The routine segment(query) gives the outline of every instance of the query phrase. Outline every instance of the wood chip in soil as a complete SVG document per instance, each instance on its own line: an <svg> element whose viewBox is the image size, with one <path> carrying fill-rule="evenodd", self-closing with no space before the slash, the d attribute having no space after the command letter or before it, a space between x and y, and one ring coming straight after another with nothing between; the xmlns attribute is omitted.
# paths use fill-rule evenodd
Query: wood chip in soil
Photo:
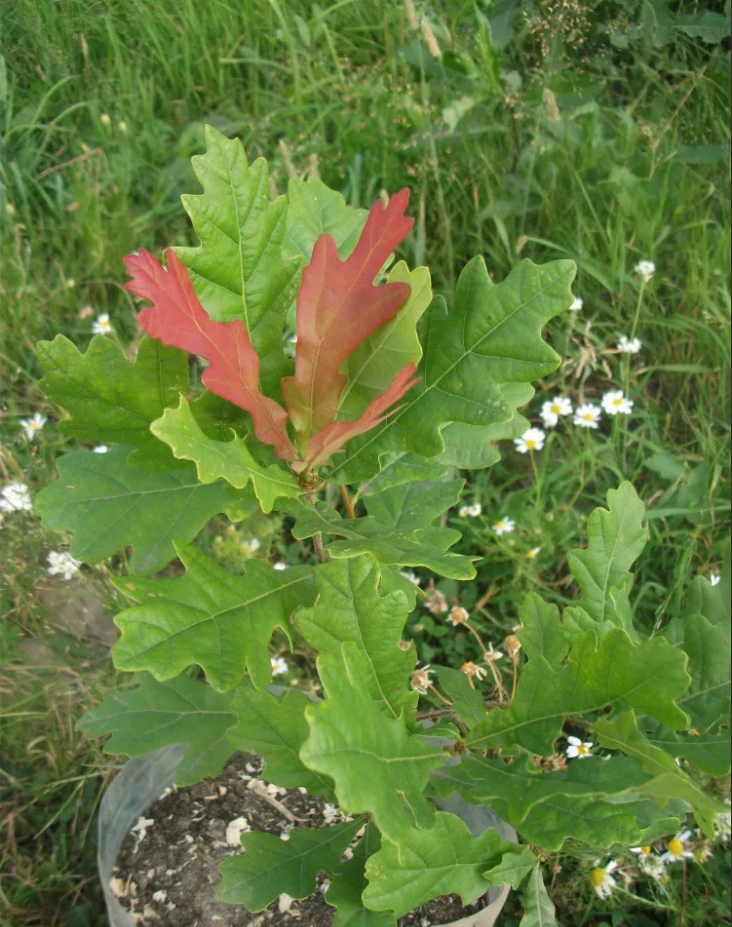
<svg viewBox="0 0 732 927"><path fill-rule="evenodd" d="M259 914L250 914L242 907L224 904L214 897L218 881L221 861L244 852L238 836L249 829L285 837L293 826L322 828L346 820L336 807L299 789L283 790L261 779L262 761L256 756L239 753L234 756L220 775L189 787L170 790L142 815L122 845L111 883L112 890L140 927L291 927L331 927L335 910L323 900L330 881L321 873L317 892L303 900L292 900L283 896ZM431 927L450 923L482 909L483 901L464 908L457 895L438 898L398 920L399 927ZM277 804L298 820L294 824Z"/></svg>

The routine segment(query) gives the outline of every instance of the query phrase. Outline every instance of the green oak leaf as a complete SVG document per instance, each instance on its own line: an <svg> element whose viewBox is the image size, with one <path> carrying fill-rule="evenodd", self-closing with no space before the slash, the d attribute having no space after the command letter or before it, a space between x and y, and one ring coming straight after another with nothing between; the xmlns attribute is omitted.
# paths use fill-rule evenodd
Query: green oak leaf
<svg viewBox="0 0 732 927"><path fill-rule="evenodd" d="M593 632L583 634L572 646L568 664L555 670L544 657L535 657L526 664L521 674L513 702L507 710L494 709L470 734L466 743L473 748L511 747L517 744L538 755L551 755L565 717L598 712L611 705L622 710L631 706L674 728L685 729L688 725L688 716L673 701L688 688L690 679L686 671L686 657L659 638L635 644L621 628L613 628L598 642Z"/></svg>
<svg viewBox="0 0 732 927"><path fill-rule="evenodd" d="M194 170L204 190L202 195L183 195L182 201L200 241L200 247L176 247L176 254L188 269L195 289L207 313L216 321L243 320L262 363L262 389L268 393L276 387L287 366L282 344L284 319L301 266L301 260L282 256L282 246L285 233L287 201L283 195L270 203L267 162L260 157L250 166L240 140L227 138L208 125L206 131L207 152L192 159Z"/></svg>
<svg viewBox="0 0 732 927"><path fill-rule="evenodd" d="M179 393L187 391L189 384L188 363L186 353L145 336L141 341L135 361L129 361L116 342L102 335L93 337L85 354L81 354L74 344L60 334L52 342L41 341L36 348L45 375L39 384L48 397L68 411L71 416L58 424L62 434L94 442L123 444L136 448L130 455L130 465L149 462L154 469L175 469L176 464L168 450L150 433L149 425L177 400Z"/></svg>
<svg viewBox="0 0 732 927"><path fill-rule="evenodd" d="M528 593L518 611L522 628L517 632L524 652L529 661L541 657L555 670L560 670L569 653L570 643L562 632L559 610L556 605L546 603L537 593Z"/></svg>
<svg viewBox="0 0 732 927"><path fill-rule="evenodd" d="M639 787L629 786L630 790L651 797L663 806L670 798L685 801L691 805L700 825L710 837L714 837L713 817L721 808L713 799L696 786L692 780L681 771L671 756L663 749L651 744L639 728L637 720L632 710L621 713L614 721L604 718L594 721L593 730L602 745L610 749L618 750L639 760L642 769L654 777L651 781Z"/></svg>
<svg viewBox="0 0 732 927"><path fill-rule="evenodd" d="M416 650L412 643L406 651L401 648L402 633L410 610L407 598L399 589L386 595L380 594L381 572L376 561L367 555L348 560L332 562L316 567L315 576L318 599L313 607L299 609L295 617L296 626L303 636L319 653L340 655L341 645L347 641L354 643L364 656L367 669L367 685L372 695L394 718L414 713L419 696L409 688L409 682L416 660Z"/></svg>
<svg viewBox="0 0 732 927"><path fill-rule="evenodd" d="M516 891L527 874L537 867L537 858L533 851L529 848L510 843L504 843L500 848L501 857L499 863L483 873L484 877L489 884L499 887L508 884Z"/></svg>
<svg viewBox="0 0 732 927"><path fill-rule="evenodd" d="M327 903L337 908L332 927L396 927L396 918L393 912L372 911L365 908L362 899L363 892L367 885L365 870L367 860L380 850L381 839L378 831L371 822L366 828L364 835L354 849L352 858L341 866L325 896Z"/></svg>
<svg viewBox="0 0 732 927"><path fill-rule="evenodd" d="M464 484L464 480L454 480L422 481L415 483L407 483L385 490L378 494L368 496L365 503L368 514L374 518L381 524L391 529L402 531L430 526L446 511L458 503Z"/></svg>
<svg viewBox="0 0 732 927"><path fill-rule="evenodd" d="M440 462L462 469L486 469L496 463L502 458L496 442L514 439L521 436L532 424L516 410L520 407L527 405L534 396L534 389L529 383L508 383L501 385L501 390L513 415L507 421L485 426L467 424L460 422L449 423L440 431L446 449L437 457Z"/></svg>
<svg viewBox="0 0 732 927"><path fill-rule="evenodd" d="M237 721L231 709L232 694L222 695L204 684L184 675L165 683L158 682L149 674L140 674L136 688L112 690L106 693L100 705L86 712L76 726L92 738L114 731L113 736L104 745L105 753L137 757L167 745L185 744L187 749L176 770L175 783L181 786L194 784L203 778L217 776L235 750L227 739L227 732Z"/></svg>
<svg viewBox="0 0 732 927"><path fill-rule="evenodd" d="M298 752L310 732L305 717L305 708L311 702L302 691L292 689L276 696L266 689L257 691L248 680L243 680L231 695L235 723L228 731L228 740L234 750L255 753L265 760L264 775L267 780L284 788L304 787L309 793L333 800L332 785L327 779L304 766Z"/></svg>
<svg viewBox="0 0 732 927"><path fill-rule="evenodd" d="M422 356L422 349L417 332L417 324L429 306L432 298L430 273L428 267L420 267L410 272L404 261L397 264L388 275L387 282L407 283L411 290L409 298L392 319L367 338L349 357L342 368L349 378L340 397L339 417L346 419L357 419L365 410L371 401L384 392L398 372L411 362L418 363Z"/></svg>
<svg viewBox="0 0 732 927"><path fill-rule="evenodd" d="M380 470L380 458L386 454L410 452L431 458L445 451L441 430L448 421L483 426L509 421L514 413L500 384L528 382L548 374L559 366L559 357L541 338L541 326L572 304L571 283L576 272L573 261L557 261L539 266L523 260L500 285L492 284L482 257L476 257L466 265L458 281L452 310L448 315L436 299L425 317L422 341L424 355L419 370L421 380L410 392L404 406L376 428L350 442L330 476L339 483L355 483L368 478Z"/></svg>
<svg viewBox="0 0 732 927"><path fill-rule="evenodd" d="M348 559L369 553L384 566L405 567L423 566L442 576L455 579L472 579L475 575L473 561L479 558L447 552L461 537L460 532L446 528L432 527L402 531L393 531L370 516L349 520L343 519L338 513L323 502L319 502L313 507L291 503L284 510L297 518L292 535L300 540L321 533L338 535L348 540L332 542L327 549L335 559Z"/></svg>
<svg viewBox="0 0 732 927"><path fill-rule="evenodd" d="M170 679L193 664L201 666L212 686L220 692L235 687L247 670L256 688L262 688L272 681L268 644L275 628L280 627L288 633L290 617L296 605L313 598L312 571L309 567L293 567L285 571L276 571L263 561L249 560L245 575L234 575L190 545L176 545L177 553L186 568L185 576L172 579L121 578L113 581L123 594L139 604L119 613L114 619L123 634L111 650L115 664L121 670L147 670L160 680Z"/></svg>
<svg viewBox="0 0 732 927"><path fill-rule="evenodd" d="M711 625L716 626L723 625L729 630L732 619L730 569L729 556L727 556L719 583L713 586L706 577L699 576L691 583L685 604L685 613L690 614L699 614L704 616Z"/></svg>
<svg viewBox="0 0 732 927"><path fill-rule="evenodd" d="M410 829L396 844L383 840L381 849L366 862L366 876L369 884L363 895L364 904L371 909L393 911L398 918L418 906L444 894L459 894L464 905L470 904L487 891L488 883L482 873L490 867L500 848L503 839L496 830L488 829L479 837L473 837L468 827L457 815L447 812L437 812L430 830Z"/></svg>
<svg viewBox="0 0 732 927"><path fill-rule="evenodd" d="M664 750L673 757L688 759L700 770L716 778L721 778L729 774L732 742L728 728L719 734L701 733L695 729L690 733L674 731L645 717L641 722L645 734L649 742L655 746Z"/></svg>
<svg viewBox="0 0 732 927"><path fill-rule="evenodd" d="M246 851L245 855L228 858L219 866L223 878L217 889L217 897L225 903L243 905L251 913L258 913L284 893L295 899L302 899L313 893L317 886L317 877L321 870L329 874L337 870L342 855L363 824L363 820L357 820L321 829L295 828L291 830L287 842L269 833L251 832L242 835L242 843Z"/></svg>
<svg viewBox="0 0 732 927"><path fill-rule="evenodd" d="M248 496L246 491L236 490L221 482L205 486L198 483L194 467L158 472L139 469L127 465L130 447L116 446L103 455L83 450L66 454L57 461L59 479L36 496L36 506L45 529L69 531L73 535L70 548L72 556L90 563L97 563L129 546L134 547L128 565L132 572L148 573L160 570L176 556L172 540L192 541L209 520L217 514L224 513L235 519Z"/></svg>
<svg viewBox="0 0 732 927"><path fill-rule="evenodd" d="M339 806L349 814L371 813L383 836L398 840L413 827L428 827L433 821L434 809L423 793L428 781L430 771L444 764L445 758L441 750L428 745L420 734L410 734L405 717L390 718L374 703L369 686L369 667L366 659L356 644L345 641L339 654L323 654L318 659L319 674L326 693L326 701L306 707L306 717L310 727L310 736L301 749L301 758L308 767L333 778Z"/></svg>
<svg viewBox="0 0 732 927"><path fill-rule="evenodd" d="M441 666L434 667L440 685L451 702L453 710L469 728L473 727L483 720L486 714L483 697L479 691L471 686L467 676L462 672L449 667Z"/></svg>
<svg viewBox="0 0 732 927"><path fill-rule="evenodd" d="M691 687L685 697L680 700L681 707L690 714L693 727L701 733L713 730L721 723L729 727L730 699L730 660L732 648L729 625L721 624L713 625L703 615L697 614L687 618L684 630L684 650L689 655L692 679Z"/></svg>
<svg viewBox="0 0 732 927"><path fill-rule="evenodd" d="M263 467L254 459L243 440L237 437L235 432L230 431L228 437L232 440L216 441L206 436L197 422L186 399L181 396L178 408L168 408L161 418L152 423L150 431L169 446L176 458L194 461L201 483L210 484L222 478L239 490L251 483L264 512L269 515L277 498L284 497L294 498L301 494L302 490L293 475L276 464Z"/></svg>
<svg viewBox="0 0 732 927"><path fill-rule="evenodd" d="M380 493L385 490L408 483L430 480L437 481L447 476L449 467L434 460L426 459L414 454L384 455L381 460L382 470L360 486L358 496L363 498Z"/></svg>
<svg viewBox="0 0 732 927"><path fill-rule="evenodd" d="M645 507L630 482L622 482L617 490L609 490L607 495L608 509L596 508L588 519L588 549L571 551L568 556L569 566L582 594L576 604L599 623L609 620L623 628L633 640L637 635L628 612L618 612L610 593L614 589L629 590L633 578L629 569L642 552L648 539L648 530L644 523Z"/></svg>
<svg viewBox="0 0 732 927"><path fill-rule="evenodd" d="M433 778L435 789L446 797L455 787L464 800L475 805L489 805L500 800L507 810L507 821L519 828L539 803L561 796L572 796L589 799L602 798L625 791L634 786L639 787L650 780L637 761L628 757L614 757L611 763L599 757L589 757L580 762L570 763L566 771L544 772L518 759L510 764L499 758L494 759L473 754L461 758L460 778L445 779L438 773Z"/></svg>
<svg viewBox="0 0 732 927"><path fill-rule="evenodd" d="M518 927L557 927L556 915L556 909L547 892L540 867L536 866L530 876L522 896L524 913Z"/></svg>
<svg viewBox="0 0 732 927"><path fill-rule="evenodd" d="M332 235L336 243L341 260L345 260L355 248L368 215L368 210L348 206L343 195L329 188L318 178L311 177L307 181L291 178L288 185L288 198L289 202L283 248L284 253L290 257L302 257L304 265L309 263L315 243L320 235L326 232Z"/></svg>

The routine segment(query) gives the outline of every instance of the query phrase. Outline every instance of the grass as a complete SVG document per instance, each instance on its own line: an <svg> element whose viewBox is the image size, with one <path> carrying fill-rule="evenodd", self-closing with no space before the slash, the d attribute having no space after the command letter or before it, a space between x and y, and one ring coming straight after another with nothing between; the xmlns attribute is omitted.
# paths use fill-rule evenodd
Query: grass
<svg viewBox="0 0 732 927"><path fill-rule="evenodd" d="M319 5L296 0L176 0L57 0L4 2L0 76L0 235L5 409L0 420L2 480L47 484L66 440L52 427L59 415L38 390L34 343L62 332L83 347L91 335L91 316L108 311L122 343L134 344L137 332L121 259L128 251L193 241L178 195L197 189L188 159L202 149L205 122L241 137L250 157L267 156L279 193L293 174L317 173L356 206L409 184L417 224L402 257L431 266L436 290L450 297L456 275L473 254L481 252L498 280L520 259L575 258L584 310L552 326L549 337L565 363L528 408L534 422L542 399L559 392L594 402L608 388L624 388L635 401L634 416L591 435L562 424L537 458L538 482L528 459L506 450L504 463L472 477L468 493L482 504L484 516L463 522L465 552L485 554L477 584L444 592L484 611L485 631L500 642L526 589L537 588L560 603L568 597L565 551L581 543L587 514L622 477L632 480L651 507L651 540L638 570L636 612L649 627L682 610L684 587L695 574L718 569L729 530L730 306L729 105L728 39L665 26L661 2L519 3L480 4L449 2L424 8L442 56L432 56L421 32L411 27L408 4L351 0ZM5 562L3 702L26 714L4 721L4 801L14 827L4 849L1 903L10 926L103 923L94 878L90 824L108 761L73 729L73 719L109 682L107 670L75 641L57 640L36 591L46 551L64 540L44 537L32 515L18 529L2 528L12 555ZM580 876L556 886L564 923L596 925L619 922L589 906ZM427 614L417 635L423 654L459 658L470 646L445 636ZM28 638L46 642L71 674L36 667L19 645ZM686 914L688 924L723 923L728 914L698 900L715 896L707 884ZM18 422L38 409L52 419L36 444L25 441ZM624 361L614 349L619 335L634 332L643 340L643 352ZM655 261L659 271L644 290L631 270L641 258ZM490 525L506 513L517 520L517 533L498 540ZM672 14L703 14L705 3L673 2ZM663 911L648 909L632 923L666 923Z"/></svg>

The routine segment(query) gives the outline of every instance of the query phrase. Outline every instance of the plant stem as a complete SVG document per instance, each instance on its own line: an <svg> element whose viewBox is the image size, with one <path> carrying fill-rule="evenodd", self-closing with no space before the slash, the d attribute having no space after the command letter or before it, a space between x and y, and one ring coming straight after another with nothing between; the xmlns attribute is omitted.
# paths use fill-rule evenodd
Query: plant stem
<svg viewBox="0 0 732 927"><path fill-rule="evenodd" d="M428 687L431 692L438 697L438 699L447 705L452 707L452 702L440 693L434 684L430 683Z"/></svg>
<svg viewBox="0 0 732 927"><path fill-rule="evenodd" d="M534 472L536 497L535 506L538 514L541 508L541 480L538 466L537 465L535 454L532 448L529 453L533 471Z"/></svg>
<svg viewBox="0 0 732 927"><path fill-rule="evenodd" d="M324 547L323 542L322 533L318 533L313 536L313 544L315 552L319 562L322 564L328 562L328 555Z"/></svg>
<svg viewBox="0 0 732 927"><path fill-rule="evenodd" d="M347 511L348 517L351 519L356 519L356 514L354 505L349 496L345 485L340 485L340 493Z"/></svg>

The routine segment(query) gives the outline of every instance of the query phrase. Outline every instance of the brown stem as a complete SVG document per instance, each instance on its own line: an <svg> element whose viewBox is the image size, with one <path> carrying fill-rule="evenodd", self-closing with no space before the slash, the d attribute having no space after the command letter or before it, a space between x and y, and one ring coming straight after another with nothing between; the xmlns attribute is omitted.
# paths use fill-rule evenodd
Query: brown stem
<svg viewBox="0 0 732 927"><path fill-rule="evenodd" d="M485 645L477 631L473 627L466 623L465 626L476 639L480 647L483 654L487 653L488 649Z"/></svg>
<svg viewBox="0 0 732 927"><path fill-rule="evenodd" d="M328 562L328 555L323 544L322 533L318 533L313 536L313 544L318 561L322 564Z"/></svg>
<svg viewBox="0 0 732 927"><path fill-rule="evenodd" d="M512 681L511 702L513 702L516 693L518 678L518 663L519 665L518 654L512 659L513 667L513 677Z"/></svg>
<svg viewBox="0 0 732 927"><path fill-rule="evenodd" d="M428 688L437 696L440 701L449 706L452 706L452 702L440 693L437 689L434 684L430 683Z"/></svg>
<svg viewBox="0 0 732 927"><path fill-rule="evenodd" d="M354 506L349 496L345 485L340 485L340 493L346 508L349 519L356 519L356 514Z"/></svg>
<svg viewBox="0 0 732 927"><path fill-rule="evenodd" d="M498 689L499 696L499 700L501 704L505 703L506 699L501 677L493 661L491 660L487 660L488 665Z"/></svg>

